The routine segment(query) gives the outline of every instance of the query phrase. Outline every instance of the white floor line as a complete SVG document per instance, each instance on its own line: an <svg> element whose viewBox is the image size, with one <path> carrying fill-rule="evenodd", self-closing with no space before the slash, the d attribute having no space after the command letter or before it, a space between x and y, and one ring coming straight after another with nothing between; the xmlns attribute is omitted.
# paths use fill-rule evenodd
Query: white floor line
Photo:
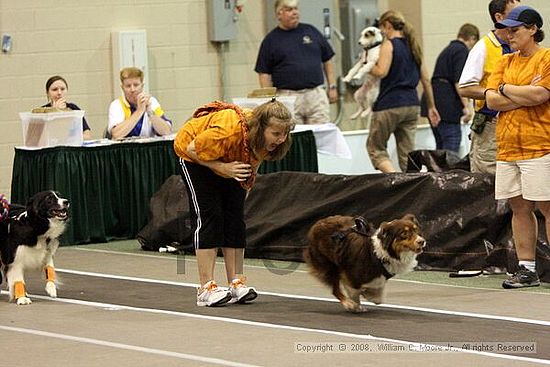
<svg viewBox="0 0 550 367"><path fill-rule="evenodd" d="M368 302L362 302L362 304L391 309L409 310L430 313L476 318L532 324L544 326L550 326L550 321L523 318L506 316L494 315L455 311L409 306L389 304L374 305ZM195 283L189 283L134 277L90 272L68 269L56 269L57 272L103 278L133 281L146 283L172 285L177 286L197 288L199 285ZM280 293L266 291L258 291L259 294L288 298L329 302L338 302L335 298L330 298Z"/></svg>
<svg viewBox="0 0 550 367"><path fill-rule="evenodd" d="M131 253L119 251L110 250L94 249L79 247L69 247L66 249L70 250L90 252L121 255L137 257L153 258L158 259L164 259L172 261L175 260L173 257L158 254L151 251L149 254L145 253L146 254ZM63 251L65 248L61 248L57 251Z"/></svg>
<svg viewBox="0 0 550 367"><path fill-rule="evenodd" d="M244 367L258 367L254 365L240 363L222 359L206 357L191 354L175 352L126 344L124 344L102 340L49 332L38 330L0 325L0 330L22 333L59 339L75 342L113 348L158 355L175 358L225 366Z"/></svg>
<svg viewBox="0 0 550 367"><path fill-rule="evenodd" d="M204 315L156 309L144 308L121 305L60 298L51 298L46 296L30 295L33 298L78 305L103 308L109 310L124 310L167 315L179 317L183 317L237 324L256 327L296 331L344 337L372 341L379 341L398 344L416 348L425 347L437 347L436 345L407 341L403 340L379 337L365 334L359 334L340 332L330 330L316 329L252 321L223 317ZM464 353L509 360L530 362L545 365L550 365L550 360L517 356L495 353L471 350L452 348L454 352ZM8 327L0 325L0 329ZM410 352L413 353L422 353L420 352ZM4 291L0 293L8 293Z"/></svg>
<svg viewBox="0 0 550 367"><path fill-rule="evenodd" d="M61 273L80 275L102 278L133 281L140 282L157 284L172 285L177 286L198 288L199 284L195 283L191 283L171 281L161 280L155 279L126 276L110 274L99 273L83 271L70 269L56 268L56 272Z"/></svg>
<svg viewBox="0 0 550 367"><path fill-rule="evenodd" d="M177 260L177 258L160 255L128 253L119 251L108 250L94 249L90 249L78 247L76 248L71 248L71 250L76 250L80 251L101 253L122 255L129 256L142 257L160 259L175 261ZM271 269L266 266L250 265L245 263L244 267L248 268L265 269ZM185 261L196 262L195 258L184 256ZM297 269L291 271L295 272L304 273L308 273L308 270L301 270ZM216 265L222 265L225 263L222 261L216 261ZM278 270L286 270L279 268L272 268Z"/></svg>
<svg viewBox="0 0 550 367"><path fill-rule="evenodd" d="M467 286L422 281L394 278L389 281L394 282L417 284L432 286L446 287L451 288L470 289L495 292L510 292L509 290L488 288ZM176 261L178 258L163 256L161 255L128 253L124 252L111 250L91 249L78 247L70 249L73 250L101 253L150 258L161 259L172 261ZM268 269L270 267L263 266L243 264L245 268ZM550 297L550 293L528 293L533 294ZM309 273L309 271L296 269L291 272L305 273ZM196 262L195 258L185 257L186 261ZM224 265L223 261L217 261L216 265ZM280 268L271 268L277 270L285 270Z"/></svg>
<svg viewBox="0 0 550 367"><path fill-rule="evenodd" d="M495 292L509 293L511 291L506 289L498 288L500 289L467 286L452 284L447 284L430 282L414 280L398 279L393 278L389 281L395 281L405 283L417 284L424 285L428 285L446 287L453 288L470 289ZM530 292L529 295L545 296L550 297L550 293L540 293Z"/></svg>

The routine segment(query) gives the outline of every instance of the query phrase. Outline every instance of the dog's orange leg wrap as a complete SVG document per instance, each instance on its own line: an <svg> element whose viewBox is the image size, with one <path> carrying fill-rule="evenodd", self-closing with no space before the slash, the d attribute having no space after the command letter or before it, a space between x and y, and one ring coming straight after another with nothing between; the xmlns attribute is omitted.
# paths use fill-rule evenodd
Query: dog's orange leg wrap
<svg viewBox="0 0 550 367"><path fill-rule="evenodd" d="M54 268L50 266L46 266L44 269L46 276L46 280L49 281L55 281L56 277L55 270Z"/></svg>
<svg viewBox="0 0 550 367"><path fill-rule="evenodd" d="M24 282L20 281L16 281L14 285L14 295L15 299L16 299L27 296L26 295L26 291Z"/></svg>

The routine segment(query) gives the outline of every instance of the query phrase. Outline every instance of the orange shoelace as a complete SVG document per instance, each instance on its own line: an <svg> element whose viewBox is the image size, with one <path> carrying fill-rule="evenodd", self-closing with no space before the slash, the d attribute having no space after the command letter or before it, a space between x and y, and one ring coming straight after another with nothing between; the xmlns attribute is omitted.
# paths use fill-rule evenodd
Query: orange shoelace
<svg viewBox="0 0 550 367"><path fill-rule="evenodd" d="M210 281L207 287L202 286L198 288L198 293L201 294L205 291L210 292L215 291L218 287L216 283L212 281Z"/></svg>
<svg viewBox="0 0 550 367"><path fill-rule="evenodd" d="M243 278L238 278L233 280L230 284L231 287L236 288L237 288L245 286L246 277L241 277Z"/></svg>

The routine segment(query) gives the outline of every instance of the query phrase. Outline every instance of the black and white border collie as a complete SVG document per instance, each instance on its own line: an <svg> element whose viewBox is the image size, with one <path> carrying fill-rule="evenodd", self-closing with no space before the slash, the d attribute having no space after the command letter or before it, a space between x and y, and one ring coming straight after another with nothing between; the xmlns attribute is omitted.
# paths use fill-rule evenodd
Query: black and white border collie
<svg viewBox="0 0 550 367"><path fill-rule="evenodd" d="M36 194L29 199L26 207L11 206L8 218L0 223L0 255L1 263L0 284L2 272L7 279L10 301L15 300L18 305L30 304L31 300L26 293L24 276L26 271L32 269L43 268L46 275L46 292L51 297L57 297L57 292L55 282L55 272L53 257L59 245L59 237L64 232L68 218L69 200L60 197L58 193L53 191L44 191Z"/></svg>
<svg viewBox="0 0 550 367"><path fill-rule="evenodd" d="M325 284L331 286L333 295L338 299L346 310L353 312L365 311L360 302L360 296L376 304L382 303L384 298L384 289L388 279L395 275L407 273L417 265L416 257L422 252L426 242L420 232L419 224L414 215L408 214L401 218L382 223L377 230L361 217L356 218L348 216L333 216L322 219L313 225L308 234L309 245L304 251L304 259L309 266L312 274Z"/></svg>

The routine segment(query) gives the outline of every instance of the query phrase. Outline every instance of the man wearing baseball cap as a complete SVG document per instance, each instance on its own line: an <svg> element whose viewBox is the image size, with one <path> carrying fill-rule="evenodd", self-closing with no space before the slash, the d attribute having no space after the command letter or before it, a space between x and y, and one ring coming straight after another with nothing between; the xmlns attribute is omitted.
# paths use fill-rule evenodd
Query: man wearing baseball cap
<svg viewBox="0 0 550 367"><path fill-rule="evenodd" d="M543 21L539 13L534 9L528 6L519 6L515 8L508 14L507 18L496 23L495 22L495 27L499 29L507 28L512 27L517 27L527 25L536 25L540 29L543 25Z"/></svg>
<svg viewBox="0 0 550 367"><path fill-rule="evenodd" d="M495 133L497 112L488 108L486 104L484 92L490 75L503 55L513 52L507 42L507 31L503 29L493 29L480 39L470 51L458 83L460 97L475 99L475 111L470 130L470 150L469 154L470 168L472 172L496 174L496 137ZM505 19L512 10L520 5L520 0L490 0L488 6L489 14L493 24Z"/></svg>
<svg viewBox="0 0 550 367"><path fill-rule="evenodd" d="M502 58L489 79L485 93L488 107L499 112L496 128L497 156L495 187L495 198L499 200L506 199L512 210L512 230L515 247L519 261L519 270L502 284L503 288L511 289L536 286L540 284L536 269L535 257L538 235L537 220L534 210L539 209L545 219L547 242L550 235L550 186L547 181L550 176L550 49L538 45L544 38L542 17L536 10L527 6L520 6L513 9L506 18L494 24L498 29L506 29L510 46L517 51Z"/></svg>

